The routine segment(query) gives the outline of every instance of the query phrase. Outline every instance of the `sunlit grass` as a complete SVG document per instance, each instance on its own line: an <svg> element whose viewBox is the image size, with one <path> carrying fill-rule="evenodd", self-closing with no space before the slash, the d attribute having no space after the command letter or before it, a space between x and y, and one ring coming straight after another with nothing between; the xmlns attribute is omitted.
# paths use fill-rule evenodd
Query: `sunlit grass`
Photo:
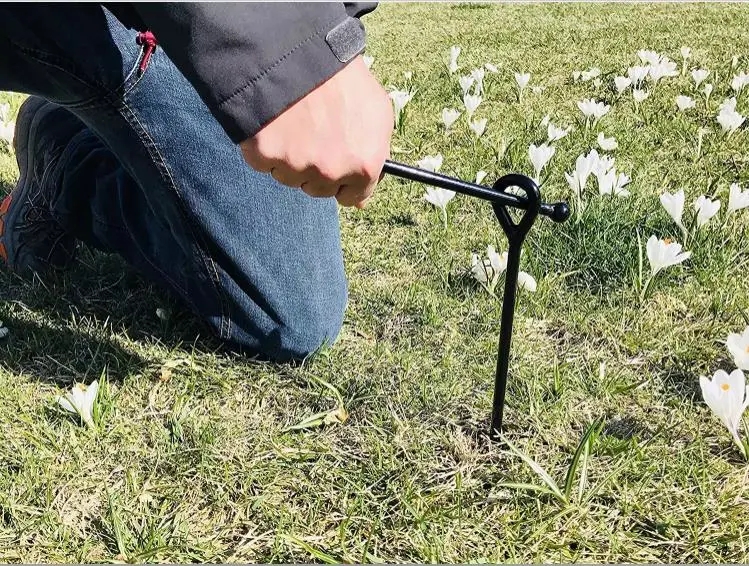
<svg viewBox="0 0 749 566"><path fill-rule="evenodd" d="M4 561L436 561L591 561L746 562L746 464L727 433L700 400L698 377L735 368L723 342L729 333L743 330L749 305L747 213L724 217L730 182L749 186L747 129L728 137L718 132L717 105L730 93L731 57L740 55L739 70L749 66L742 34L749 23L749 10L739 5L501 5L383 4L367 20L372 69L385 85L407 89L406 70L415 91L393 143L393 158L410 163L440 152L445 173L472 180L480 169L487 172L486 185L510 170L533 175L527 146L545 142L544 114L555 124L573 127L542 172L546 200L571 199L564 173L573 170L576 157L597 146L598 132L617 138L616 165L632 178L629 198L599 197L593 184L580 219L559 226L540 218L526 244L521 266L538 280L538 290L520 295L505 419L507 446L486 441L501 303L469 276L471 254L507 247L489 205L459 195L448 204L448 222L422 198L424 186L386 178L367 210L342 210L343 243L350 283L350 303L343 334L335 347L300 367L262 364L215 352L216 343L173 303L115 259L85 251L74 270L59 280L26 282L0 271L0 316L12 334L0 343L0 555ZM658 273L643 301L639 258L650 235L682 241L682 233L659 202L660 193L684 187L690 205L701 193L725 203L714 221L683 244L693 254L687 262ZM653 49L679 62L681 45L693 48L689 68L709 68L715 88L707 107L690 74L663 81L637 106L629 90L618 95L612 79L636 62L637 49ZM499 69L484 76L486 94L473 119L488 119L486 130L478 140L462 115L445 135L442 108L463 108L457 77L489 61ZM84 428L56 406L55 397L77 380L89 383L106 372L97 429ZM613 107L594 127L586 128L577 101L592 97ZM0 179L6 192L17 175L12 155L0 150ZM573 81L572 72L601 68L601 86ZM446 70L451 44L463 47L456 76ZM316 426L342 407L349 416L345 423ZM696 108L677 112L677 94L693 96ZM515 73L532 73L520 103ZM697 155L697 131L711 127ZM738 108L749 114L747 93L741 94ZM170 309L166 321L154 315L158 306ZM15 113L21 97L11 96Z"/></svg>

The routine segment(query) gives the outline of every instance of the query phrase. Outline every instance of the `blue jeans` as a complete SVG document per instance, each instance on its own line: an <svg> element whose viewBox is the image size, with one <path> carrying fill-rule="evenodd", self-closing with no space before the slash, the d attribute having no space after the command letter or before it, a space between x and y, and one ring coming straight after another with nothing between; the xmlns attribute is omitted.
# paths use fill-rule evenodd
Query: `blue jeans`
<svg viewBox="0 0 749 566"><path fill-rule="evenodd" d="M335 199L314 199L251 169L192 87L159 47L143 73L139 68L143 55L135 30L129 30L98 4L0 6L0 89L34 94L65 107L87 126L69 141L56 164L58 181L51 212L65 228L88 245L117 254L150 279L175 293L227 344L248 353L276 360L298 359L333 341L341 328L347 295Z"/></svg>

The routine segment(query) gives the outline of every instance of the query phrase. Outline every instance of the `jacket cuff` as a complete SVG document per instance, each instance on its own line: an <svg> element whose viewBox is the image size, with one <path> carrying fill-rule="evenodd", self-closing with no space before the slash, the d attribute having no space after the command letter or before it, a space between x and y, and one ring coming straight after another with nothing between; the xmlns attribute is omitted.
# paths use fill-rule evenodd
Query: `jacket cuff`
<svg viewBox="0 0 749 566"><path fill-rule="evenodd" d="M325 82L342 69L345 65L362 52L365 46L366 34L363 26L358 18L344 16L344 20L336 20L315 30L264 70L252 77L240 88L219 102L214 109L215 116L232 140L239 143L253 136L271 121L294 103Z"/></svg>

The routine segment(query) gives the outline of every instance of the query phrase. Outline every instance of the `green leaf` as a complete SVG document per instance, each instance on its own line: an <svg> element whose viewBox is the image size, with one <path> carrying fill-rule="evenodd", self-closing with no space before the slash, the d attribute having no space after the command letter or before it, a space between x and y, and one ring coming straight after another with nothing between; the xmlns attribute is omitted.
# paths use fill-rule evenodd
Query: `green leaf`
<svg viewBox="0 0 749 566"><path fill-rule="evenodd" d="M587 466L591 448L600 431L602 422L599 418L589 426L578 445L568 469L565 481L565 496L568 500L571 494L575 473L579 465L582 464L582 468L578 488L578 495L581 499L585 483L587 479Z"/></svg>
<svg viewBox="0 0 749 566"><path fill-rule="evenodd" d="M511 443L507 439L504 435L500 435L501 439L506 443L510 450L520 457L542 480L547 485L550 492L560 501L566 504L568 501L556 483L546 471L536 462L531 458L523 453Z"/></svg>

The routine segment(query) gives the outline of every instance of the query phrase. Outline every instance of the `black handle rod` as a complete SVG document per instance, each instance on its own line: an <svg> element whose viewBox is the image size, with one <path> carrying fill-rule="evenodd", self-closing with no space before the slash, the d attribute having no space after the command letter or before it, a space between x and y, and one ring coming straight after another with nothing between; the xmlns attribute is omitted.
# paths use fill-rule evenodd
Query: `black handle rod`
<svg viewBox="0 0 749 566"><path fill-rule="evenodd" d="M437 173L407 165L402 163L387 160L383 168L383 172L397 177L414 181L449 190L491 202L524 210L528 210L528 200L518 196L498 191L488 187L472 183ZM564 222L569 216L569 206L563 202L558 203L541 203L539 212L557 222Z"/></svg>

